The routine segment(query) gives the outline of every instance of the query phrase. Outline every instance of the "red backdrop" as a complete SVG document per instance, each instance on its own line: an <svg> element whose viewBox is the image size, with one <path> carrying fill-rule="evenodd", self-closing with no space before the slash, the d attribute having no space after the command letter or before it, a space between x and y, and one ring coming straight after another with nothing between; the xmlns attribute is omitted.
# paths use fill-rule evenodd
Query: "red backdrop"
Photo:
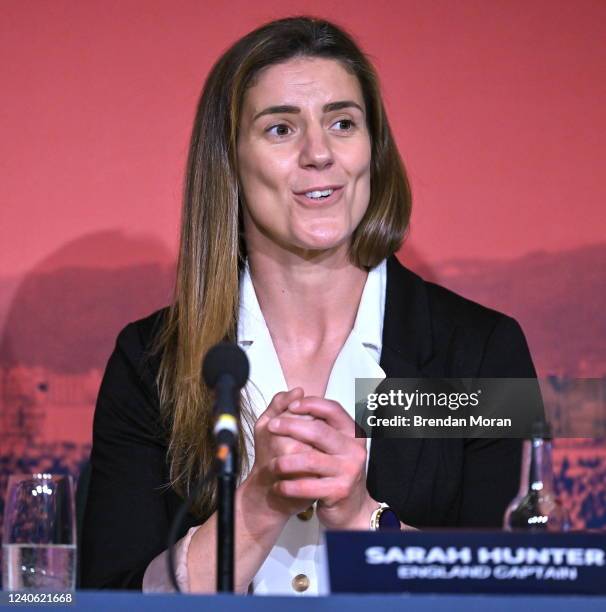
<svg viewBox="0 0 606 612"><path fill-rule="evenodd" d="M117 332L127 322L165 304L170 297L182 178L194 108L204 79L213 61L235 39L268 19L303 13L329 18L351 30L378 68L391 123L412 181L414 208L410 237L400 255L412 268L477 300L518 317L525 329L540 373L602 377L606 372L604 186L606 115L606 3L600 1L510 0L443 2L300 2L102 1L85 3L56 1L4 3L0 10L0 71L3 94L0 115L0 347L1 457L3 473L37 467L75 470L88 451L94 396ZM606 525L606 456L599 444L561 444L557 462L564 495L571 497L576 524Z"/></svg>

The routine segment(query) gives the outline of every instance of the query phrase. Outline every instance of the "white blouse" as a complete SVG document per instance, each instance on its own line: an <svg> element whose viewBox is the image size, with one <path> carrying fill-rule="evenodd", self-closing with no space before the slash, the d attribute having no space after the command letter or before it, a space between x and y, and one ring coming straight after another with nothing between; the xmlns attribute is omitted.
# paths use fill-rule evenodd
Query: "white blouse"
<svg viewBox="0 0 606 612"><path fill-rule="evenodd" d="M369 272L363 291L353 328L336 359L330 374L325 397L338 402L355 421L355 378L382 379L386 376L379 363L381 353L386 284L386 262L384 261ZM290 518L267 558L253 579L254 594L301 595L321 595L329 593L325 547L322 536L323 528L314 512L310 520L302 520L295 515ZM240 286L240 301L238 325L238 344L246 353L250 363L250 376L244 391L250 399L254 420L264 411L276 393L287 390L282 369L254 289L248 265L243 270ZM143 579L143 592L173 591L166 570L166 550L149 564ZM177 579L183 591L188 591L187 551L192 537L198 527L193 527L177 544L175 552ZM245 428L249 466L254 464L254 449L251 430ZM302 593L295 589L293 578L301 575L305 576L309 585ZM247 474L241 474L242 481Z"/></svg>

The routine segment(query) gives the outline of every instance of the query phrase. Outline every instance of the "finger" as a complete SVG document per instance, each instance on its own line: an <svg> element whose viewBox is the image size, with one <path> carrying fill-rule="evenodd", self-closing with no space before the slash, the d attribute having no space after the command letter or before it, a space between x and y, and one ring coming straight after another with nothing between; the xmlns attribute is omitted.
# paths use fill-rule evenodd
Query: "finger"
<svg viewBox="0 0 606 612"><path fill-rule="evenodd" d="M286 436L272 435L269 441L269 447L268 449L270 456L275 457L285 455L295 454L315 450L312 446Z"/></svg>
<svg viewBox="0 0 606 612"><path fill-rule="evenodd" d="M314 420L312 419L316 418L309 414L297 414L292 412L288 406L287 409L283 412L282 412L280 416L286 417L295 418L306 420Z"/></svg>
<svg viewBox="0 0 606 612"><path fill-rule="evenodd" d="M275 417L270 419L267 425L269 432L282 436L288 436L299 441L310 445L320 450L329 454L340 454L343 450L345 445L349 440L339 431L322 420L317 419L309 420L297 419L291 418Z"/></svg>
<svg viewBox="0 0 606 612"><path fill-rule="evenodd" d="M314 451L279 456L273 459L270 465L270 469L277 477L310 476L322 477L337 476L335 472L335 463L330 456L320 452Z"/></svg>
<svg viewBox="0 0 606 612"><path fill-rule="evenodd" d="M273 490L280 495L285 497L294 498L321 499L331 498L335 490L335 478L318 478L310 477L291 480L280 480L273 484Z"/></svg>
<svg viewBox="0 0 606 612"><path fill-rule="evenodd" d="M296 387L288 391L277 393L271 401L268 407L261 416L260 418L264 418L269 419L280 414L285 411L292 402L299 400L303 397L304 393L303 389L300 387Z"/></svg>
<svg viewBox="0 0 606 612"><path fill-rule="evenodd" d="M341 431L355 435L355 424L349 415L338 402L310 396L298 399L291 403L288 408L289 412L299 415L307 415L324 420L333 427Z"/></svg>

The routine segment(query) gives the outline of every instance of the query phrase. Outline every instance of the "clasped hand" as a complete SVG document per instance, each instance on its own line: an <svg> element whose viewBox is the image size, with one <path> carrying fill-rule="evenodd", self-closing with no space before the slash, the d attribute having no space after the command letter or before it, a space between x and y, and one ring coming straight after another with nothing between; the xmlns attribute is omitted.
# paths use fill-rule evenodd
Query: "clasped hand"
<svg viewBox="0 0 606 612"><path fill-rule="evenodd" d="M291 391L277 394L255 425L255 462L252 472L266 493L270 506L275 510L289 516L307 508L317 499L318 519L329 529L367 529L370 514L376 505L366 490L366 439L355 437L355 423L338 402L315 397L305 397L302 388L296 388Z"/></svg>

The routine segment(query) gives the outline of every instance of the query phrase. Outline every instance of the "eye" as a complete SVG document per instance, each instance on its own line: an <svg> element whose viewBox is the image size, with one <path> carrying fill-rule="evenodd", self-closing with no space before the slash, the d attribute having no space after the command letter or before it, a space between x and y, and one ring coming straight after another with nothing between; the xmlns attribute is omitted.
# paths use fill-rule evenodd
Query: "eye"
<svg viewBox="0 0 606 612"><path fill-rule="evenodd" d="M342 128L337 131L351 131L354 126L355 128L355 123L353 120L349 119L340 119L333 124L333 126L336 125L341 124Z"/></svg>
<svg viewBox="0 0 606 612"><path fill-rule="evenodd" d="M276 124L266 129L265 131L275 136L281 137L289 135L290 127L285 124Z"/></svg>

